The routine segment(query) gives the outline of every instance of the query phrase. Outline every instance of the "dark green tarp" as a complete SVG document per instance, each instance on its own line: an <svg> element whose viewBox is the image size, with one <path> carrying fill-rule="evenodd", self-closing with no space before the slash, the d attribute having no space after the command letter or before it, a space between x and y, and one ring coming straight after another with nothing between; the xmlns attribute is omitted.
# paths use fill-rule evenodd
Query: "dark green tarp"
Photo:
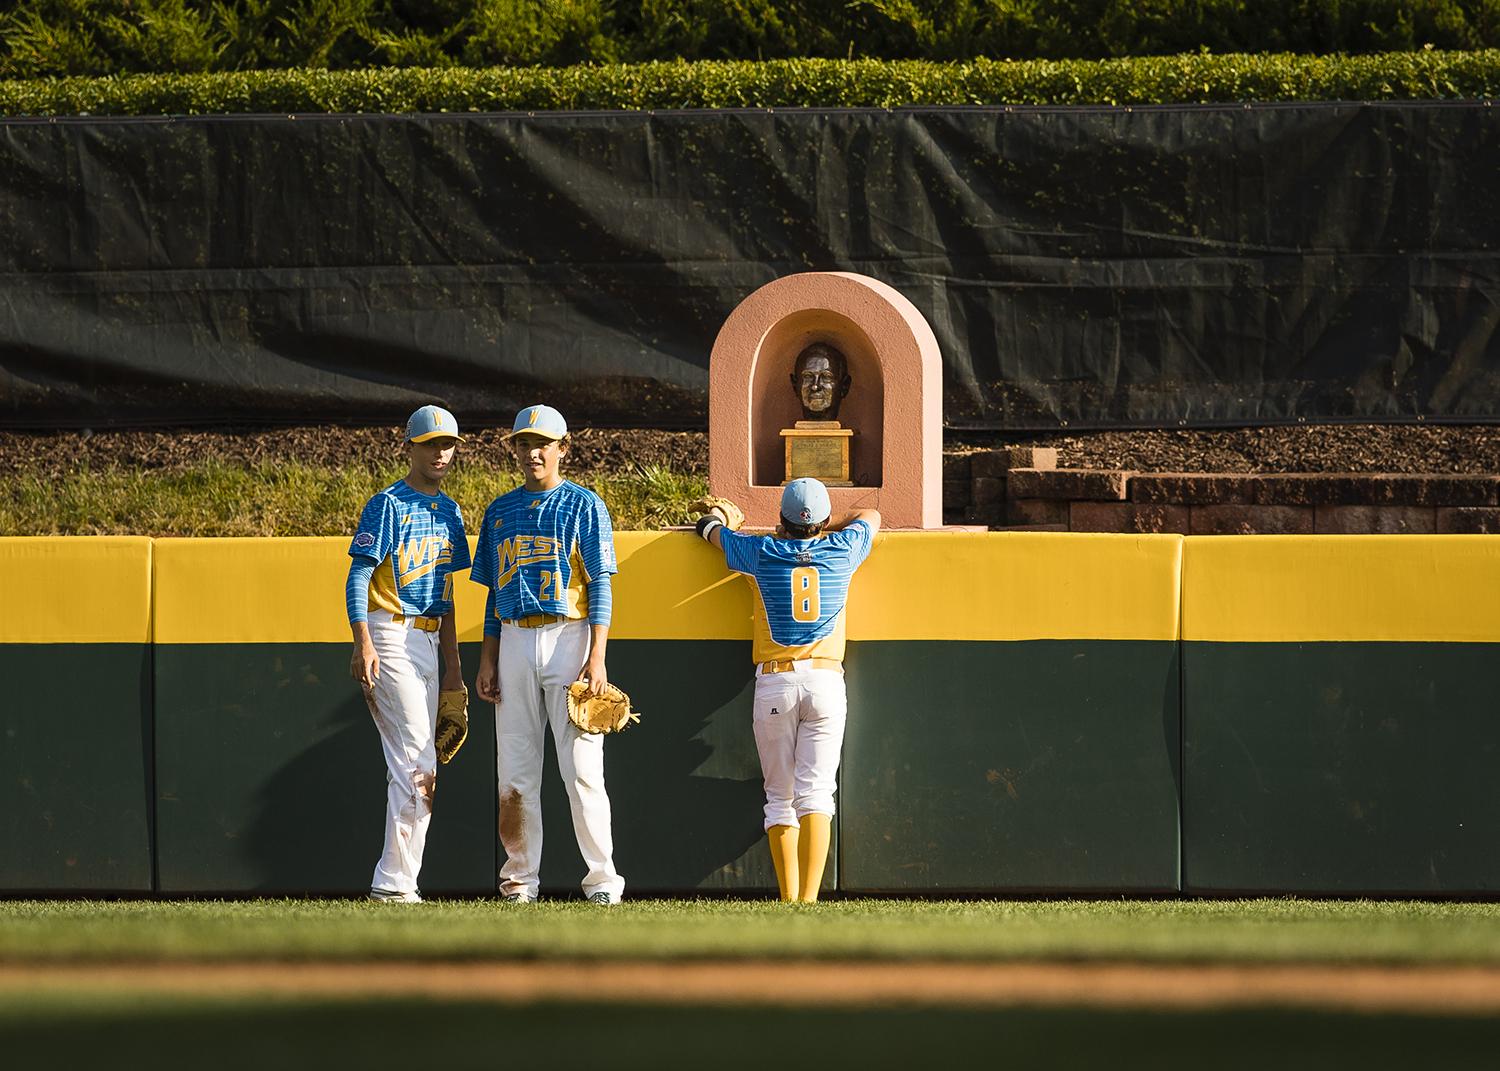
<svg viewBox="0 0 1500 1071"><path fill-rule="evenodd" d="M1500 238L1500 125L1487 102L1162 107L901 109L17 120L0 121L0 427L310 421L393 422L435 397L471 423L507 422L517 406L545 398L582 422L691 428L705 425L708 354L722 320L754 288L790 272L846 269L886 280L931 321L944 355L944 419L953 427L1164 426L1338 420L1490 420L1500 413L1500 271L1495 250Z"/></svg>

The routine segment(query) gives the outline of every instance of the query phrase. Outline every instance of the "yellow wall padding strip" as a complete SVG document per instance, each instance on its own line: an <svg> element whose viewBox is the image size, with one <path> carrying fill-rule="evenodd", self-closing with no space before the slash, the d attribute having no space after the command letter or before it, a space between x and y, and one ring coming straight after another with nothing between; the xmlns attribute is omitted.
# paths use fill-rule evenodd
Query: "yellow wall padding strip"
<svg viewBox="0 0 1500 1071"><path fill-rule="evenodd" d="M163 644L348 642L350 638L344 603L344 583L350 562L348 537L160 539L156 540L156 641Z"/></svg>
<svg viewBox="0 0 1500 1071"><path fill-rule="evenodd" d="M0 537L0 589L3 593L4 612L0 614L0 644L102 643L146 643L151 641L151 597L152 541L145 537Z"/></svg>
<svg viewBox="0 0 1500 1071"><path fill-rule="evenodd" d="M1173 535L1125 535L1046 533L893 533L879 535L878 545L851 585L848 630L849 640L974 640L997 641L1044 639L1176 640L1179 626L1181 537Z"/></svg>
<svg viewBox="0 0 1500 1071"><path fill-rule="evenodd" d="M1324 536L1190 537L1185 542L1183 632L1184 640L1234 642L1402 641L1415 642L1500 642L1500 538L1489 536Z"/></svg>
<svg viewBox="0 0 1500 1071"><path fill-rule="evenodd" d="M1049 533L882 533L877 551L854 579L848 631L850 639L1173 639L1180 595L1182 634L1188 640L1274 642L1363 640L1500 643L1500 539L1486 536L1140 537ZM0 643L149 642L152 637L152 581L155 575L155 639L163 643L346 642L342 584L348 563L346 538L150 540L143 537L0 538L0 583L9 612L0 617ZM615 637L625 639L748 639L750 587L725 571L716 553L689 533L617 533L621 572L615 582ZM461 639L479 639L484 592L461 574L456 581Z"/></svg>
<svg viewBox="0 0 1500 1071"><path fill-rule="evenodd" d="M876 550L857 576L852 590L848 634L851 639L1014 640L1021 639L1176 639L1178 618L1181 537L1004 533L882 533ZM163 643L347 642L343 594L348 542L343 538L162 540L156 542L157 639ZM615 537L620 570L614 581L613 639L749 639L751 605L749 583L725 570L720 554L689 533L620 532ZM484 592L463 573L455 581L461 641L480 639Z"/></svg>
<svg viewBox="0 0 1500 1071"><path fill-rule="evenodd" d="M157 638L161 643L252 643L347 642L350 637L344 605L344 583L349 563L347 537L268 539L162 539L157 541ZM621 532L615 538L622 573L614 579L612 638L748 638L750 606L747 587L727 573L713 551L697 537L680 533ZM464 573L456 574L454 588L461 642L481 640L485 591Z"/></svg>
<svg viewBox="0 0 1500 1071"><path fill-rule="evenodd" d="M654 533L616 532L616 549L620 571L613 581L613 621L610 638L635 639L751 639L751 596L748 581L725 568L723 555L694 534L682 532Z"/></svg>

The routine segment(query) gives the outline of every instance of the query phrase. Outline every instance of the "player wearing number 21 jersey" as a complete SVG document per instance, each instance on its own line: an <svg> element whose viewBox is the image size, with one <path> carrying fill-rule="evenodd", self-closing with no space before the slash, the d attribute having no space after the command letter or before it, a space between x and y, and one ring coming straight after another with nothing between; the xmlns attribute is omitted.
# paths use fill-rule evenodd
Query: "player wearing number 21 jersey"
<svg viewBox="0 0 1500 1071"><path fill-rule="evenodd" d="M498 831L506 856L498 878L503 900L524 903L537 899L543 838L540 800L544 736L550 726L556 748L558 768L569 799L575 835L586 869L581 888L591 902L607 905L620 903L625 883L614 864L610 803L605 789L603 735L581 733L567 716L567 690L576 680L585 680L596 693L607 685L605 655L612 608L611 575L617 571L610 515L597 494L561 477L561 464L569 445L567 422L556 409L536 404L520 411L506 440L524 475L523 485L495 499L484 513L470 578L488 588L484 632L476 691L497 706Z"/></svg>
<svg viewBox="0 0 1500 1071"><path fill-rule="evenodd" d="M815 479L793 480L783 492L780 524L775 535L753 535L728 531L712 515L699 523L700 534L723 551L728 568L747 576L753 585L755 692L753 709L754 731L764 777L766 796L764 822L783 900L816 900L826 862L847 704L842 662L845 648L845 610L850 580L870 551L881 520L877 510L859 510L830 525L830 504L826 489Z"/></svg>

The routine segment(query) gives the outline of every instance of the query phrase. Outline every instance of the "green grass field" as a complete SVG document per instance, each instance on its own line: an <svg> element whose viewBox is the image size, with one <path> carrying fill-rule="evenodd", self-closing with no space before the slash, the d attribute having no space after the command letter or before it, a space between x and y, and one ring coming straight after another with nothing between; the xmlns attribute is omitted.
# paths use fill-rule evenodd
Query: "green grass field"
<svg viewBox="0 0 1500 1071"><path fill-rule="evenodd" d="M777 1065L794 1069L899 1068L905 1071L975 1068L1190 1068L1217 1071L1369 1071L1374 1068L1479 1068L1493 1066L1500 1041L1500 1024L1485 1019L1264 1010L1188 1013L1030 1008L1000 1009L758 1009L571 1004L503 1005L475 1002L436 1003L421 998L421 977L413 977L412 998L380 1001L260 1000L231 1004L208 997L168 1002L150 998L62 1003L23 999L0 1007L0 1041L7 1066L234 1069L421 1067L434 1069L577 1068L586 1071L653 1071L676 1068L758 1071Z"/></svg>
<svg viewBox="0 0 1500 1071"><path fill-rule="evenodd" d="M0 1050L7 1066L317 1068L417 1063L443 1068L554 1067L594 1069L819 1067L1149 1067L1330 1069L1492 1067L1500 1050L1500 1019L1470 1014L1371 1013L1273 1006L1208 1010L1068 1007L842 1007L797 1001L797 960L856 960L868 971L916 960L1437 965L1500 966L1500 904L1348 901L933 901L848 900L798 906L761 901L636 900L607 910L573 900L509 906L490 900L394 905L352 900L186 901L0 900L0 970L19 971L23 983L0 991ZM693 960L786 960L786 1001L776 1006L737 1006L707 999L670 1003L579 999L531 1003L440 997L424 992L424 978L440 961ZM313 961L411 966L410 995L400 998L301 992L158 991L115 983L23 984L28 976L66 965L250 961L284 962L291 976Z"/></svg>
<svg viewBox="0 0 1500 1071"><path fill-rule="evenodd" d="M605 910L573 900L511 906L492 901L432 901L419 905L375 904L360 900L158 901L16 901L0 901L0 961L292 959L297 960L595 958L673 960L783 957L805 959L1008 961L1025 960L1189 962L1459 964L1500 965L1500 903L1438 903L1403 901L938 901L846 900L787 906L768 901L636 900Z"/></svg>

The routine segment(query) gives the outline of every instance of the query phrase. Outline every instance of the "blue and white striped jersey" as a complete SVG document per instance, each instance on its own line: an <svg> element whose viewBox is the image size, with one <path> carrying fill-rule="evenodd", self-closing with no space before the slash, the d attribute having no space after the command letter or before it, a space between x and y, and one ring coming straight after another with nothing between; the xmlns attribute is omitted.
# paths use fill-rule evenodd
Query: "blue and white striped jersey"
<svg viewBox="0 0 1500 1071"><path fill-rule="evenodd" d="M368 559L376 565L369 585L369 603L395 614L439 617L452 610L452 572L470 567L469 549L459 505L447 494L426 495L400 480L374 495L365 506L348 552L351 557Z"/></svg>
<svg viewBox="0 0 1500 1071"><path fill-rule="evenodd" d="M845 610L850 579L871 550L873 531L865 521L855 521L840 531L805 540L736 533L720 528L721 545L729 568L750 577L755 588L753 658L755 662L820 657L843 660L845 647Z"/></svg>
<svg viewBox="0 0 1500 1071"><path fill-rule="evenodd" d="M593 492L566 479L550 491L528 491L523 485L495 499L484 514L470 579L490 588L484 632L497 636L500 622L542 613L608 625L610 616L608 577L618 571L610 516L602 500ZM590 604L589 584L594 584L594 605Z"/></svg>

